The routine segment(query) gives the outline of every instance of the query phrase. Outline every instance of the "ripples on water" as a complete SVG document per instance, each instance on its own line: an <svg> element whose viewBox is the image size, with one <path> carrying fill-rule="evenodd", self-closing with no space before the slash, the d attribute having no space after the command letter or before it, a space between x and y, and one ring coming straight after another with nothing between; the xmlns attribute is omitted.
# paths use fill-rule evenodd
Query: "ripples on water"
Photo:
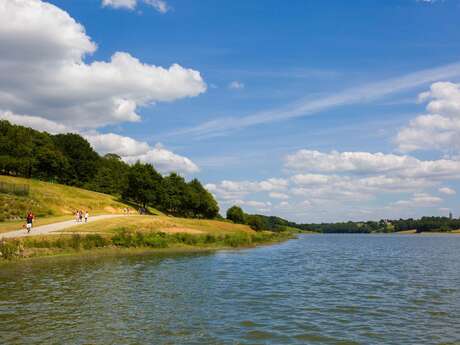
<svg viewBox="0 0 460 345"><path fill-rule="evenodd" d="M323 344L460 344L460 236L308 235L279 245L240 251L222 252L210 255L144 256L63 261L57 260L29 263L0 268L0 344Z"/></svg>

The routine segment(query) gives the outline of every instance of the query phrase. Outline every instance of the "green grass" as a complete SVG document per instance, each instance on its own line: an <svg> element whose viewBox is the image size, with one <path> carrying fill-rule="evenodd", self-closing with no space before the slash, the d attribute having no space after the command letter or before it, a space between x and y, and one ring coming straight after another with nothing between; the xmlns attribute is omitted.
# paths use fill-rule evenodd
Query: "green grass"
<svg viewBox="0 0 460 345"><path fill-rule="evenodd" d="M71 233L100 233L113 234L122 228L129 231L148 232L182 233L199 234L207 233L214 234L223 234L239 232L248 233L255 233L249 226L221 221L213 220L189 219L164 216L126 216L115 218L107 219L96 221L81 225L76 225L63 231Z"/></svg>
<svg viewBox="0 0 460 345"><path fill-rule="evenodd" d="M99 214L122 213L124 208L128 206L112 196L82 189L63 185L44 182L36 180L6 176L0 176L0 181L11 184L26 185L30 185L30 191L28 196L21 196L5 193L0 193L0 232L15 230L21 226L27 212L30 210L37 216L37 221L36 225L41 225L67 219L71 219L76 209L88 210L91 215ZM52 221L47 222L48 219Z"/></svg>

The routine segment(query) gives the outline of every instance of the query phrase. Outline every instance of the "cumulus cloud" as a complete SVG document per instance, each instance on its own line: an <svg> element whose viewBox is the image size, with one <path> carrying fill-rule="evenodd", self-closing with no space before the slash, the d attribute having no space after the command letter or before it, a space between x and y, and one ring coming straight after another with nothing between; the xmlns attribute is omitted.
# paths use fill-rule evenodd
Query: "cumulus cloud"
<svg viewBox="0 0 460 345"><path fill-rule="evenodd" d="M236 181L224 180L217 184L207 184L206 188L213 193L220 199L227 200L241 200L245 196L251 193L279 191L285 190L288 186L288 181L284 179L280 178L271 178L266 180L260 181Z"/></svg>
<svg viewBox="0 0 460 345"><path fill-rule="evenodd" d="M102 4L104 7L121 8L132 10L136 8L138 4L138 0L102 0ZM170 8L166 1L162 0L141 0L142 2L152 7L160 13L164 13L169 12Z"/></svg>
<svg viewBox="0 0 460 345"><path fill-rule="evenodd" d="M429 207L434 206L444 201L440 198L435 196L432 196L426 193L415 193L410 200L399 200L392 204L392 206L418 207Z"/></svg>
<svg viewBox="0 0 460 345"><path fill-rule="evenodd" d="M438 82L431 85L430 90L419 95L419 101L424 102L428 101L426 108L428 114L421 115L410 121L409 125L398 132L395 141L400 151L405 152L409 152L419 150L437 150L458 153L460 149L460 110L460 85L449 82Z"/></svg>
<svg viewBox="0 0 460 345"><path fill-rule="evenodd" d="M242 206L248 206L253 208L259 211L264 211L270 209L270 208L272 205L272 203L270 202L266 202L251 200L238 200L234 202L236 203L235 204Z"/></svg>
<svg viewBox="0 0 460 345"><path fill-rule="evenodd" d="M6 120L10 122L15 124L33 128L40 131L45 131L52 134L71 132L72 130L66 126L56 122L40 117L25 115L21 115L15 114L10 111L0 111L0 120Z"/></svg>
<svg viewBox="0 0 460 345"><path fill-rule="evenodd" d="M200 171L198 167L193 161L186 157L178 155L164 148L161 144L156 144L153 148L149 149L146 153L140 155L134 156L128 156L124 157L127 162L133 163L138 160L149 163L153 164L158 171L162 172L169 172L174 171L188 173L192 173Z"/></svg>
<svg viewBox="0 0 460 345"><path fill-rule="evenodd" d="M115 8L120 8L133 9L135 8L137 4L137 0L102 0L102 4L104 7L107 6Z"/></svg>
<svg viewBox="0 0 460 345"><path fill-rule="evenodd" d="M280 203L270 206L270 213L287 215L285 217L325 217L337 219L339 212L349 211L358 217L371 217L382 213L384 208L393 218L396 214L413 216L416 209L412 206L428 207L439 206L444 200L429 193L434 190L447 195L453 195L454 190L441 185L446 181L460 180L460 161L449 159L423 160L407 155L361 152L323 152L303 149L286 156L284 172L290 176L287 178L269 179L262 181L226 181L208 186L219 200L229 204L238 200L253 200L267 197L281 200ZM380 210L362 205L378 203L383 199L393 199L388 209L381 205ZM342 217L351 217L342 213ZM408 193L411 197L407 198Z"/></svg>
<svg viewBox="0 0 460 345"><path fill-rule="evenodd" d="M176 172L189 174L190 173L199 172L199 167L193 161L186 157L177 154L165 148L160 144L151 147L148 143L139 141L132 138L112 133L101 134L101 133L94 132L81 134L89 141L96 151L102 154L111 153L115 153L128 163L134 163L138 161L152 164L159 171L163 173Z"/></svg>
<svg viewBox="0 0 460 345"><path fill-rule="evenodd" d="M102 154L113 153L124 157L137 156L145 154L150 150L150 146L145 142L141 142L129 137L123 136L117 134L111 133L102 134L97 132L95 133L86 134L85 137L95 149L97 151Z"/></svg>
<svg viewBox="0 0 460 345"><path fill-rule="evenodd" d="M442 187L438 189L439 192L444 194L447 195L455 195L456 193L457 192L453 189L448 187Z"/></svg>
<svg viewBox="0 0 460 345"><path fill-rule="evenodd" d="M427 161L423 161L411 156L379 153L359 152L341 152L333 151L329 153L325 153L313 150L307 150L303 149L287 156L285 160L285 169L292 171L299 171L329 173L379 174L384 174L403 177L426 177L444 179L442 178L457 177L460 173L460 161L445 159ZM308 178L325 178L313 175Z"/></svg>
<svg viewBox="0 0 460 345"><path fill-rule="evenodd" d="M78 23L66 12L52 4L36 0L2 0L0 4L0 80L0 104L3 109L15 113L36 116L77 128L95 128L108 124L129 121L139 121L138 108L157 102L168 102L187 97L194 97L205 91L206 86L199 72L174 64L167 68L144 63L126 52L115 52L109 61L95 61L87 64L84 58L96 50L97 46L86 33L84 27Z"/></svg>

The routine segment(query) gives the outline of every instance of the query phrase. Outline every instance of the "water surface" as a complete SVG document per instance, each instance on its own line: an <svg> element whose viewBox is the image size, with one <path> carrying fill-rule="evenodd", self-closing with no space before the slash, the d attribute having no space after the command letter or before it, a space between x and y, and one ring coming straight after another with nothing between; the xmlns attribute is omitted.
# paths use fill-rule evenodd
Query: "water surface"
<svg viewBox="0 0 460 345"><path fill-rule="evenodd" d="M167 256L136 256L80 260L49 260L0 268L0 344L342 344L460 344L460 236L308 235L279 245L239 251L229 251L210 254Z"/></svg>

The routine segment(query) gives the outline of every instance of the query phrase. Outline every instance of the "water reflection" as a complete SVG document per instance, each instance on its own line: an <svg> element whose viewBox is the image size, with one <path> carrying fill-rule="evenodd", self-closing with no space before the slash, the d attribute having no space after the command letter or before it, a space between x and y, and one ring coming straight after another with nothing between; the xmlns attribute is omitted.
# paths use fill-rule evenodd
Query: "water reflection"
<svg viewBox="0 0 460 345"><path fill-rule="evenodd" d="M280 245L240 251L222 252L210 255L150 256L136 256L82 260L52 260L16 265L0 271L0 344L10 344L220 344L432 344L453 343L460 340L460 327L457 321L460 316L460 237L431 236L427 237L408 236L324 235L309 235Z"/></svg>

